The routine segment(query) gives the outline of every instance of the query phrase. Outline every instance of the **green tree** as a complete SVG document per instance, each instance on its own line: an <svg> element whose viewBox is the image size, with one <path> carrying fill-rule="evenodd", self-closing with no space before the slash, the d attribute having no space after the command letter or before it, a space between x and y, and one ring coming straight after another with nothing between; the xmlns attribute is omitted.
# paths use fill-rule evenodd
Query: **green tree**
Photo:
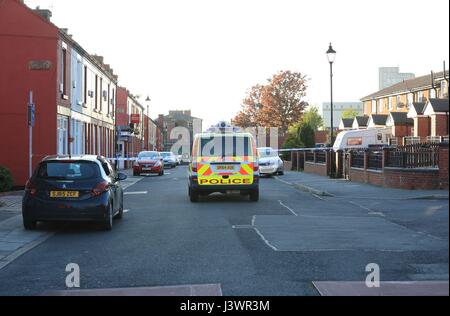
<svg viewBox="0 0 450 316"><path fill-rule="evenodd" d="M304 113L302 121L303 123L307 124L315 131L323 127L323 119L321 115L319 113L318 107L316 106L310 106Z"/></svg>
<svg viewBox="0 0 450 316"><path fill-rule="evenodd" d="M341 117L344 119L352 119L359 115L358 111L357 111L353 109L347 109L343 111Z"/></svg>
<svg viewBox="0 0 450 316"><path fill-rule="evenodd" d="M315 131L312 127L312 126L307 123L303 122L300 126L298 130L298 137L300 142L307 148L311 148L315 147Z"/></svg>

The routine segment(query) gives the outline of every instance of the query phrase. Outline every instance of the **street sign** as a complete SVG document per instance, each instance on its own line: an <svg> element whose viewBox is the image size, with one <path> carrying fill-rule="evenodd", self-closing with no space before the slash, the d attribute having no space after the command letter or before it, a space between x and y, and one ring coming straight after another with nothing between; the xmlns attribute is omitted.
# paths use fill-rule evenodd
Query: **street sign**
<svg viewBox="0 0 450 316"><path fill-rule="evenodd" d="M30 127L34 127L35 123L35 104L30 103L28 107L28 124Z"/></svg>
<svg viewBox="0 0 450 316"><path fill-rule="evenodd" d="M131 114L130 117L130 122L134 124L139 124L140 122L140 114Z"/></svg>

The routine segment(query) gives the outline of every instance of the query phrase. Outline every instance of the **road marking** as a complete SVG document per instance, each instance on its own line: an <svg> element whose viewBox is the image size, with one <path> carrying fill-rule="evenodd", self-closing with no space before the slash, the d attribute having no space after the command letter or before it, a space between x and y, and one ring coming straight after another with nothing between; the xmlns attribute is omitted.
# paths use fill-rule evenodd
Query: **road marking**
<svg viewBox="0 0 450 316"><path fill-rule="evenodd" d="M131 210L126 209L122 212L125 213L127 213Z"/></svg>
<svg viewBox="0 0 450 316"><path fill-rule="evenodd" d="M284 204L283 203L281 200L278 200L279 204L289 210L293 215L298 216L298 214L296 213L289 207Z"/></svg>
<svg viewBox="0 0 450 316"><path fill-rule="evenodd" d="M254 229L256 232L260 237L266 244L268 246L275 251L279 251L278 250L275 246L271 245L269 241L266 239L265 238L259 231L255 226Z"/></svg>
<svg viewBox="0 0 450 316"><path fill-rule="evenodd" d="M125 192L124 195L144 195L148 193L148 191L141 191L137 192Z"/></svg>
<svg viewBox="0 0 450 316"><path fill-rule="evenodd" d="M312 194L313 196L323 201L325 201L325 199L316 194Z"/></svg>
<svg viewBox="0 0 450 316"><path fill-rule="evenodd" d="M279 181L288 185L292 185L292 183L286 181L281 179L277 176L274 177L274 178Z"/></svg>

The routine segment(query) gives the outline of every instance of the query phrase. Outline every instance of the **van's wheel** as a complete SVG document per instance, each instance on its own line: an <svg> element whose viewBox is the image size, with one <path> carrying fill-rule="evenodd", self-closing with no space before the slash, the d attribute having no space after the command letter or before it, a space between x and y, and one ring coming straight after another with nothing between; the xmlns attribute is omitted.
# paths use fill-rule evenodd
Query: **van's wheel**
<svg viewBox="0 0 450 316"><path fill-rule="evenodd" d="M193 189L190 186L189 189L189 193L190 201L194 203L199 201L199 195L198 191Z"/></svg>
<svg viewBox="0 0 450 316"><path fill-rule="evenodd" d="M110 203L108 207L107 215L105 220L103 223L103 228L108 231L112 230L113 222L113 213L112 204Z"/></svg>
<svg viewBox="0 0 450 316"><path fill-rule="evenodd" d="M259 201L259 189L254 190L250 191L249 198L250 196L250 201L255 202Z"/></svg>
<svg viewBox="0 0 450 316"><path fill-rule="evenodd" d="M36 227L37 226L37 222L36 221L28 220L24 218L23 221L23 223L25 230L34 230Z"/></svg>

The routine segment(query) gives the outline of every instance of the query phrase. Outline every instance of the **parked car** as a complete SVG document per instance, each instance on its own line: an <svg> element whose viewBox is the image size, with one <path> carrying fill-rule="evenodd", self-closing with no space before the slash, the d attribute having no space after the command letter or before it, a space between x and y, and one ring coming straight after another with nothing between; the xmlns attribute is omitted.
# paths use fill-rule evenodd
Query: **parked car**
<svg viewBox="0 0 450 316"><path fill-rule="evenodd" d="M164 162L164 165L169 167L171 168L175 168L177 165L177 159L174 153L170 152L162 152L160 153L163 158Z"/></svg>
<svg viewBox="0 0 450 316"><path fill-rule="evenodd" d="M128 177L122 173L116 173L108 161L104 157L88 155L85 156L50 156L43 159L38 165L31 178L27 182L22 204L23 224L26 230L34 229L38 221L94 221L99 222L108 230L112 229L113 217L120 219L123 215L123 192L120 182Z"/></svg>
<svg viewBox="0 0 450 316"><path fill-rule="evenodd" d="M269 147L262 147L258 148L259 158L259 171L261 175L284 175L284 165L282 160L279 156L278 152Z"/></svg>
<svg viewBox="0 0 450 316"><path fill-rule="evenodd" d="M164 176L164 161L162 156L158 152L154 151L144 151L139 153L133 167L133 175L138 176L142 174L158 174L158 176Z"/></svg>

